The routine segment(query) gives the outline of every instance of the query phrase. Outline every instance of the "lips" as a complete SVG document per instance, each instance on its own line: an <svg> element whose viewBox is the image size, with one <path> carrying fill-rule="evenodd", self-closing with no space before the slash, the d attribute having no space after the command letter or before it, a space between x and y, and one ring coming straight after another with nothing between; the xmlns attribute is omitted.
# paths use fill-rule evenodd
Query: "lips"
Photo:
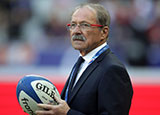
<svg viewBox="0 0 160 115"><path fill-rule="evenodd" d="M75 38L74 37L73 41L85 41L83 39Z"/></svg>

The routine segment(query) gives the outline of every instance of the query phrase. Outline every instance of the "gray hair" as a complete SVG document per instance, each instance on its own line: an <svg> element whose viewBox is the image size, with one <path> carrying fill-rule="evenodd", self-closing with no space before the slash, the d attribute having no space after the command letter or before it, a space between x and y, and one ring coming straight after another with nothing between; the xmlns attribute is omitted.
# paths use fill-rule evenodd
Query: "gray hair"
<svg viewBox="0 0 160 115"><path fill-rule="evenodd" d="M75 11L81 8L86 7L87 7L95 11L97 16L96 19L97 17L97 23L104 26L109 26L110 24L110 14L109 13L102 5L98 4L88 3L84 3L86 4L81 4L75 8L76 9L72 12L71 17Z"/></svg>

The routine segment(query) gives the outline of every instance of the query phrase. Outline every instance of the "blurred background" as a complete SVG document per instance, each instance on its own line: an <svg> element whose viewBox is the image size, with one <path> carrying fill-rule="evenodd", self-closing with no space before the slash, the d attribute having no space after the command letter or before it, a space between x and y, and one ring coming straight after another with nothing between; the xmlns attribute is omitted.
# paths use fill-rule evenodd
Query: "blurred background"
<svg viewBox="0 0 160 115"><path fill-rule="evenodd" d="M18 104L15 94L16 85L18 80L27 74L40 74L45 76L52 80L59 88L59 92L63 87L63 85L68 76L73 65L76 60L79 53L72 48L70 41L69 34L66 28L66 24L69 23L70 15L74 7L81 3L87 2L98 3L102 4L110 13L111 17L111 21L109 39L108 43L112 50L126 66L129 72L135 90L135 94L131 111L131 115L149 115L151 114L156 115L160 114L160 106L158 106L160 94L160 28L160 0L0 0L0 73L1 101L5 106L0 107L0 113L2 114L9 115L6 110L12 107L7 104L11 101L4 101L4 98L16 100L14 104ZM18 111L14 107L12 111ZM8 96L6 96L11 94L12 98ZM23 115L22 111L19 115ZM16 115L19 114L12 112ZM10 89L12 86L12 92ZM10 93L7 91L10 90Z"/></svg>
<svg viewBox="0 0 160 115"><path fill-rule="evenodd" d="M160 46L160 0L62 0L1 0L0 3L0 65L3 66L17 65L20 66L54 66L58 67L66 65L73 65L69 62L74 62L75 55L76 55L74 51L71 47L70 40L67 30L65 26L69 22L70 14L72 10L77 4L85 2L90 2L99 3L103 5L110 12L111 18L110 35L109 44L112 49L126 65L130 66L153 67L160 67L160 52L159 54Z"/></svg>

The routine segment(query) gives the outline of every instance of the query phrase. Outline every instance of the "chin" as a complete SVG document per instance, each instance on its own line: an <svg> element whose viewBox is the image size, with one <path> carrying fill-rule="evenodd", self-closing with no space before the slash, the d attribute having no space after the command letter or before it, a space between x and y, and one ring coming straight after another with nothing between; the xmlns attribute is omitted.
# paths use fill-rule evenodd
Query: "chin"
<svg viewBox="0 0 160 115"><path fill-rule="evenodd" d="M79 50L80 51L84 49L82 47L74 46L73 47L75 50Z"/></svg>
<svg viewBox="0 0 160 115"><path fill-rule="evenodd" d="M82 49L82 45L78 44L72 44L73 48L77 50Z"/></svg>
<svg viewBox="0 0 160 115"><path fill-rule="evenodd" d="M75 50L80 50L82 49L78 47L74 47Z"/></svg>
<svg viewBox="0 0 160 115"><path fill-rule="evenodd" d="M72 47L76 50L82 51L86 49L85 44L84 43L74 42L73 44L72 42Z"/></svg>

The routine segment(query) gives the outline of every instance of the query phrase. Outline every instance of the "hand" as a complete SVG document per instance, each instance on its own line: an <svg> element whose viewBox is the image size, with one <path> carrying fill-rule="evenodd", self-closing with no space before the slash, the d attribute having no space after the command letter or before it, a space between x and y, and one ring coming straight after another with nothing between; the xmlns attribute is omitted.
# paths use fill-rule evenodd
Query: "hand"
<svg viewBox="0 0 160 115"><path fill-rule="evenodd" d="M38 104L36 105L44 110L38 110L34 113L36 113L36 115L67 115L67 111L68 112L70 108L67 103L63 100L57 97L55 97L55 98L58 103L58 105L44 104Z"/></svg>

